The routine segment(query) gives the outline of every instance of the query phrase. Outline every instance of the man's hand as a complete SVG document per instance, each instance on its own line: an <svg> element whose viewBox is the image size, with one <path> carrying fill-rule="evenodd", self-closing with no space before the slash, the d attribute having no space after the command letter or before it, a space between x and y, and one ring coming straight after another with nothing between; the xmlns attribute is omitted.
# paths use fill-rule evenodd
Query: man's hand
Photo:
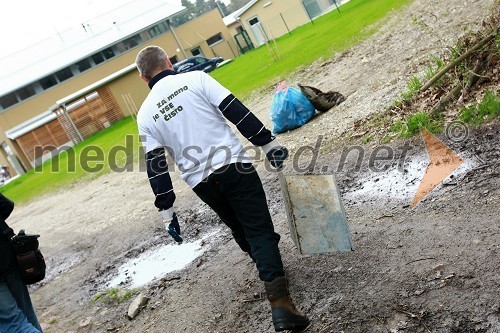
<svg viewBox="0 0 500 333"><path fill-rule="evenodd" d="M181 234L180 227L176 213L173 213L170 218L170 216L167 217L168 214L167 211L160 211L161 216L162 215L165 226L166 231L168 232L177 243L182 243L183 241L182 237L179 235Z"/></svg>
<svg viewBox="0 0 500 333"><path fill-rule="evenodd" d="M271 149L266 155L266 156L270 163L273 167L278 169L282 167L283 163L283 162L288 156L288 151L286 147L282 146L280 147Z"/></svg>

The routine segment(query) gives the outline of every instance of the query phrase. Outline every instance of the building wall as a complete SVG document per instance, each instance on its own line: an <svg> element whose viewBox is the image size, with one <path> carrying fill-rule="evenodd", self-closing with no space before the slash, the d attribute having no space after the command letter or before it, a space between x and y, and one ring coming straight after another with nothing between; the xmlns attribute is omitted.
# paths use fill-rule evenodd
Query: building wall
<svg viewBox="0 0 500 333"><path fill-rule="evenodd" d="M115 57L90 70L72 78L56 86L20 103L5 111L0 113L0 143L6 142L15 153L26 170L31 169L31 162L17 143L7 138L4 132L17 126L46 111L60 100L134 63L137 53L144 47L148 45L158 45L165 49L171 58L177 55L177 61L186 58L180 48L184 48L187 57L192 55L190 51L198 46L206 57L220 56L226 59L231 59L237 56L237 47L230 32L224 24L218 8L207 13L179 27L174 27L175 32L179 39L181 45L178 44L172 32L168 32L132 49L128 52ZM137 70L133 70L106 84L112 93L119 107L125 116L137 111L149 90L146 84L139 77ZM206 40L220 32L223 38L212 46L207 45ZM4 154L0 149L0 165L10 165Z"/></svg>
<svg viewBox="0 0 500 333"><path fill-rule="evenodd" d="M46 111L59 100L77 91L118 71L134 62L135 56L130 52L114 58L87 72L71 78L64 82L29 99L18 104L4 112L0 113L0 126L5 131Z"/></svg>
<svg viewBox="0 0 500 333"><path fill-rule="evenodd" d="M10 129L46 111L59 100L125 67L131 64L134 60L129 60L134 56L128 53L112 59L94 69L68 80L63 83L41 93L15 106L0 114L0 142L7 142L15 153L23 166L27 170L31 169L31 161L26 157L24 152L19 146L6 137L5 132ZM0 156L0 163L5 164L10 164L4 156Z"/></svg>
<svg viewBox="0 0 500 333"><path fill-rule="evenodd" d="M192 55L190 51L196 47L200 47L206 57L211 57L220 56L226 59L231 59L237 57L237 51L236 44L229 30L225 25L218 9L215 9L189 22L174 29L177 36L188 57ZM177 55L179 60L185 59L181 50L177 51L178 46L166 44L166 50L169 56ZM207 44L206 40L220 32L224 39L212 47Z"/></svg>
<svg viewBox="0 0 500 333"><path fill-rule="evenodd" d="M228 31L231 36L237 35L238 31L237 29L241 26L239 22L237 21L234 22L227 26Z"/></svg>
<svg viewBox="0 0 500 333"><path fill-rule="evenodd" d="M70 139L58 120L59 119L55 119L36 129L17 138L16 141L19 145L27 159L34 162L37 158L41 158L44 152L50 152L51 148L56 148L66 144L70 141ZM37 151L34 147L47 147L42 151Z"/></svg>
<svg viewBox="0 0 500 333"><path fill-rule="evenodd" d="M242 14L240 16L240 20L256 47L263 44L262 40L258 40L253 30L248 21L257 16L263 30L268 39L271 39L279 37L287 33L295 28L308 22L309 18L300 0L258 0L255 4Z"/></svg>
<svg viewBox="0 0 500 333"><path fill-rule="evenodd" d="M149 88L145 82L139 77L139 73L137 70L133 70L120 77L120 78L110 82L107 85L115 99L119 107L126 116L137 113L143 101L149 92Z"/></svg>

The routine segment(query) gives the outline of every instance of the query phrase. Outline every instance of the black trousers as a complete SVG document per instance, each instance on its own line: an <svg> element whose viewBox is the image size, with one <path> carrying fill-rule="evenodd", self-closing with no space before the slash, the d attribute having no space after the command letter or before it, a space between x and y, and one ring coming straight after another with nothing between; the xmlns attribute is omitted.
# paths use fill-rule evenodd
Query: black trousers
<svg viewBox="0 0 500 333"><path fill-rule="evenodd" d="M247 163L232 163L217 170L205 179L193 189L200 199L210 206L230 229L235 240L242 250L250 254L256 265L261 281L271 281L276 277L285 276L278 246L280 237L274 230L265 195L260 178L252 165Z"/></svg>

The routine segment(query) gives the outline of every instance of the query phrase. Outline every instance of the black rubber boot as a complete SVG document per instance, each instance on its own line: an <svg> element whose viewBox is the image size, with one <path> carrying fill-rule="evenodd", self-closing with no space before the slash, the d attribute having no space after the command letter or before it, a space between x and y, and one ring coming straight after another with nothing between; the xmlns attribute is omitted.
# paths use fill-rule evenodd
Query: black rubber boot
<svg viewBox="0 0 500 333"><path fill-rule="evenodd" d="M298 330L306 328L310 322L308 318L300 313L300 312L294 305L290 297L285 276L279 277L270 282L265 282L265 286L267 297L271 305L273 324L276 332L287 330Z"/></svg>

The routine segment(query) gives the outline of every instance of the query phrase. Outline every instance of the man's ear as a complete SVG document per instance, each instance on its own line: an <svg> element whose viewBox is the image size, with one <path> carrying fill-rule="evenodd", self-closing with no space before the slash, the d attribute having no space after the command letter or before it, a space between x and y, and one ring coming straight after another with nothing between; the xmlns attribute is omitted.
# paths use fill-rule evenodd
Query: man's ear
<svg viewBox="0 0 500 333"><path fill-rule="evenodd" d="M145 81L147 83L149 83L150 80L145 77L145 76L141 74L139 75L141 79Z"/></svg>
<svg viewBox="0 0 500 333"><path fill-rule="evenodd" d="M172 70L173 68L173 66L169 58L167 56L166 61L166 63L167 69Z"/></svg>

